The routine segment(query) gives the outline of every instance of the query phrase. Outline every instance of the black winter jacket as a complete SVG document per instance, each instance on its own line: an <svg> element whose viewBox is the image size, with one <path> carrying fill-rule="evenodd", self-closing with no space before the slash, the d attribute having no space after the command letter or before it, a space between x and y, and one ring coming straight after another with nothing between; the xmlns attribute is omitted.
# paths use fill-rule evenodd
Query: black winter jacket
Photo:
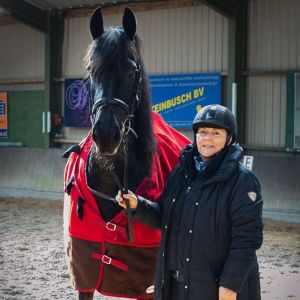
<svg viewBox="0 0 300 300"><path fill-rule="evenodd" d="M226 148L217 156L209 160L205 168L197 174L193 157L197 152L195 145L189 145L181 151L180 162L172 172L158 201L155 203L139 197L135 217L145 224L158 228L162 228L162 237L156 273L155 300L170 300L169 295L169 259L172 254L169 250L170 244L170 231L174 236L174 230L170 230L172 215L177 202L181 202L181 221L178 232L177 238L179 250L176 254L180 253L178 268L184 279L184 300L217 300L219 285L223 286L238 292L237 300L260 300L260 285L259 272L256 255L256 250L260 248L263 240L262 229L262 198L259 182L253 173L242 166L239 162L242 156L242 148L238 145L232 145Z"/></svg>

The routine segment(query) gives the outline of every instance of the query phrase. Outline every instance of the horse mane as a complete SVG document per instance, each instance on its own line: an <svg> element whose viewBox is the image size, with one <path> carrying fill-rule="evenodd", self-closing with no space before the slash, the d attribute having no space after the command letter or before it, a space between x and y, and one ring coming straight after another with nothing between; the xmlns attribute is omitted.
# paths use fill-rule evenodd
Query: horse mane
<svg viewBox="0 0 300 300"><path fill-rule="evenodd" d="M136 157L145 164L146 169L150 169L152 163L153 155L156 149L156 143L153 132L152 125L152 110L151 105L149 84L145 70L143 60L141 54L141 40L136 34L134 37L134 41L130 40L122 27L114 28L106 28L106 29L102 35L94 40L89 46L84 60L88 75L92 76L96 83L99 83L103 77L108 75L117 67L118 71L122 71L122 64L129 58L139 63L140 65L142 82L141 83L141 94L139 107L135 113L134 124L134 128L138 136L136 144Z"/></svg>

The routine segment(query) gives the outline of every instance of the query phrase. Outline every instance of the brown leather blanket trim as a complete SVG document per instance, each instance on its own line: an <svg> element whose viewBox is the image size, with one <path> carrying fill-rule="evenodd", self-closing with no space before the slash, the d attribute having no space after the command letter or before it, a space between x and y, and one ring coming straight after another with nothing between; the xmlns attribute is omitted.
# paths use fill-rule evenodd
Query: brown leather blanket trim
<svg viewBox="0 0 300 300"><path fill-rule="evenodd" d="M152 247L142 248L125 245L112 244L105 242L105 255L112 259L117 258L117 260L128 267L128 270L126 271L111 264L104 263L101 259L95 259L95 254L103 254L102 250L101 243L88 241L69 237L67 248L67 254L70 260L69 262L72 286L79 291L92 291L96 289L101 293L121 297L124 295L135 298L152 299L153 295L154 280L156 263L158 251L158 247ZM109 278L114 278L113 283Z"/></svg>
<svg viewBox="0 0 300 300"><path fill-rule="evenodd" d="M98 280L100 276L101 266L101 261L93 259L92 256L93 253L101 253L101 243L97 242L93 242L69 237L67 244L66 252L69 259L69 264L71 279L71 283L73 288L77 290L84 291L94 291L99 286Z"/></svg>
<svg viewBox="0 0 300 300"><path fill-rule="evenodd" d="M128 266L128 272L121 270L110 265L104 265L103 278L98 292L108 293L113 291L114 294L124 295L133 297L137 295L147 295L146 289L151 290L150 286L154 286L155 269L158 251L158 247L142 248L121 245L105 243L106 255L110 257L116 257ZM114 284L113 287L109 278L114 278ZM153 295L150 292L148 295Z"/></svg>

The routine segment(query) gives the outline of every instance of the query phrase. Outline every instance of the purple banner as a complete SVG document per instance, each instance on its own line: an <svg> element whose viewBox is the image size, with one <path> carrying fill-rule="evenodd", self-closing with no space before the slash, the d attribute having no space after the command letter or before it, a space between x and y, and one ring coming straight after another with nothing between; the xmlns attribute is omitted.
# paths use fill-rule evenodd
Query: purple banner
<svg viewBox="0 0 300 300"><path fill-rule="evenodd" d="M73 127L91 127L90 116L89 106L88 91L88 80L72 79L65 79L65 97L64 120L64 126Z"/></svg>

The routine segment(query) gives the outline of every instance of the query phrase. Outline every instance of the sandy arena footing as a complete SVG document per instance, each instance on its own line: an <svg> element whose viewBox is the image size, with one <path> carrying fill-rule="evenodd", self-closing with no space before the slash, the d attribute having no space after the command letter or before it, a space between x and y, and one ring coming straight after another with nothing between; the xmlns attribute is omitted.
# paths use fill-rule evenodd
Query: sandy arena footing
<svg viewBox="0 0 300 300"><path fill-rule="evenodd" d="M26 199L0 198L0 300L51 300L55 299L66 300L77 299L77 293L71 289L67 267L64 255L62 219L63 211L62 202ZM261 273L262 293L262 300L300 300L300 224L273 221L268 219L264 220L265 227L263 247L258 252ZM94 299L98 300L117 299L103 297L98 294Z"/></svg>

